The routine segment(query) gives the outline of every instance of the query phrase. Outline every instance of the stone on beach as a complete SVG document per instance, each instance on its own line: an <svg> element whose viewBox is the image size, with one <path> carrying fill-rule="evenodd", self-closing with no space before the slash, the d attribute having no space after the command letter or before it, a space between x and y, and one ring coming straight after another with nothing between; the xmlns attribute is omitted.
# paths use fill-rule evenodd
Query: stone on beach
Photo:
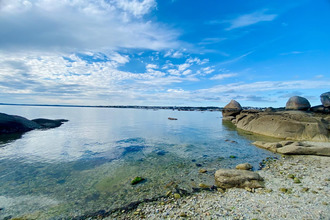
<svg viewBox="0 0 330 220"><path fill-rule="evenodd" d="M311 106L309 102L306 98L298 96L293 96L287 101L286 105L286 109L289 110L308 110Z"/></svg>
<svg viewBox="0 0 330 220"><path fill-rule="evenodd" d="M215 176L215 182L217 187L224 188L243 188L247 187L252 189L253 188L263 188L263 178L257 173L251 171L245 170L223 169L221 169L216 171Z"/></svg>
<svg viewBox="0 0 330 220"><path fill-rule="evenodd" d="M236 169L243 170L250 170L254 167L252 165L248 163L243 163L245 164L238 164L236 167Z"/></svg>
<svg viewBox="0 0 330 220"><path fill-rule="evenodd" d="M236 101L235 100L231 100L230 103L229 103L223 108L222 113L223 117L231 116L235 116L239 114L242 110L242 108L240 104Z"/></svg>

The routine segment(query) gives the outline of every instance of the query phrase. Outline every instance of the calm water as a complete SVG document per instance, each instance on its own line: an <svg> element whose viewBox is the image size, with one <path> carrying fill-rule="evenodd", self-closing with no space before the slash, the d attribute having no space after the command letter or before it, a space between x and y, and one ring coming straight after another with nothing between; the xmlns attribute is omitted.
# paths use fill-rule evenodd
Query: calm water
<svg viewBox="0 0 330 220"><path fill-rule="evenodd" d="M221 112L184 112L165 110L109 109L93 108L20 107L11 106L0 106L0 112L20 115L30 119L38 118L63 119L71 120L58 128L47 130L37 130L26 133L20 138L14 137L10 140L0 139L0 218L25 216L29 218L42 219L49 219L68 218L94 212L122 207L134 201L140 201L146 198L154 198L165 195L167 191L177 188L190 192L201 183L213 185L214 181L213 175L216 169L223 168L232 168L239 163L248 162L257 167L261 160L274 154L250 145L254 137L247 135L239 135L236 130L222 124ZM142 183L132 186L129 181L136 176L143 176L146 180ZM203 167L210 172L201 175L198 171ZM167 117L177 117L177 121L168 120ZM228 158L234 154L236 158Z"/></svg>

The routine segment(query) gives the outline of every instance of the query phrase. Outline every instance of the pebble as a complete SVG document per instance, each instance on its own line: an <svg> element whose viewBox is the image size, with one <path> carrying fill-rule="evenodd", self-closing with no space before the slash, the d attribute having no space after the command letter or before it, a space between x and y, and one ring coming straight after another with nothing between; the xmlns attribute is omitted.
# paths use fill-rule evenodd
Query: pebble
<svg viewBox="0 0 330 220"><path fill-rule="evenodd" d="M205 169L201 169L200 168L199 173L206 173L208 171Z"/></svg>
<svg viewBox="0 0 330 220"><path fill-rule="evenodd" d="M181 198L180 194L176 193L174 193L174 198L176 199L180 199Z"/></svg>
<svg viewBox="0 0 330 220"><path fill-rule="evenodd" d="M210 186L203 183L200 183L199 186L201 188L210 188Z"/></svg>

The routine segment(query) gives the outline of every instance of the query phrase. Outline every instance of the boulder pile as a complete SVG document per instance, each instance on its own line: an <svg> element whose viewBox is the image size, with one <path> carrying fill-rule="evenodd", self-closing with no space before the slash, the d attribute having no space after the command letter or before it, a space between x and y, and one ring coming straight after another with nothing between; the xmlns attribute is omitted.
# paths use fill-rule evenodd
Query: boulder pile
<svg viewBox="0 0 330 220"><path fill-rule="evenodd" d="M263 110L254 109L242 110L241 106L237 101L233 100L223 108L223 121L230 121L238 128L247 131L263 135L289 140L310 141L330 142L330 109L329 105L330 99L330 92L320 95L322 105L312 107L307 99L299 96L293 96L287 101L285 109L283 108L278 109L270 108Z"/></svg>

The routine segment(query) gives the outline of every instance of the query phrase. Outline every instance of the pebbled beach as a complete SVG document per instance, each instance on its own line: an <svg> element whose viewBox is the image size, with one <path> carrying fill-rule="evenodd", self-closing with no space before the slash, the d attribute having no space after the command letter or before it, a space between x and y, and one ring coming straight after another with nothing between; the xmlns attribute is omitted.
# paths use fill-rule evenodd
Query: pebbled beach
<svg viewBox="0 0 330 220"><path fill-rule="evenodd" d="M127 211L117 211L104 219L180 219L184 218L189 219L330 219L330 157L316 156L284 156L277 160L271 159L266 161L262 170L257 171L265 180L265 188L257 189L252 192L245 189L232 188L224 192L216 191L203 191L185 197L177 198L164 198L155 202L143 203L133 210ZM328 146L330 143L322 143Z"/></svg>

